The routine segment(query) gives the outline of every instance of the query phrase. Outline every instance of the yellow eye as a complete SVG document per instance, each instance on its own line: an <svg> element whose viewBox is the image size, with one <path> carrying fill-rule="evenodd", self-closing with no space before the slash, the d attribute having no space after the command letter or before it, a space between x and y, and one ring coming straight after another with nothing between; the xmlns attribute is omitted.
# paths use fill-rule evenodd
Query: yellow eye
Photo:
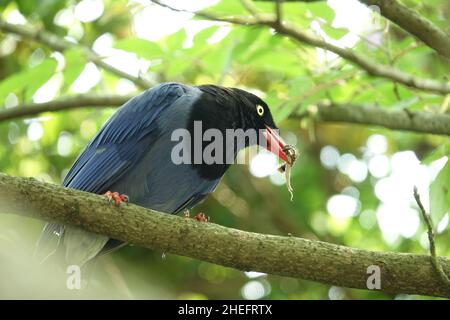
<svg viewBox="0 0 450 320"><path fill-rule="evenodd" d="M264 108L260 105L256 105L257 114L262 117L264 114Z"/></svg>

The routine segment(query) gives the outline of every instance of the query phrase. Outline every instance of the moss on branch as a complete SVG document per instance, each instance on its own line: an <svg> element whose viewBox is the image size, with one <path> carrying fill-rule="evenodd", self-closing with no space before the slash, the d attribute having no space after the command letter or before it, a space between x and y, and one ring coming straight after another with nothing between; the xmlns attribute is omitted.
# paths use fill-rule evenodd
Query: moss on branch
<svg viewBox="0 0 450 320"><path fill-rule="evenodd" d="M125 206L119 208L109 205L102 196L65 188L57 185L39 182L31 178L21 178L0 174L0 212L28 216L75 226L127 242L132 244L176 254L246 271L251 270L277 275L306 279L339 286L365 289L368 276L367 268L372 265L380 266L381 273L381 290L388 293L403 293L450 297L450 291L435 273L428 255L386 252L374 252L294 237L275 236L242 231L217 225L213 223L202 223L189 219L157 212L133 205ZM445 273L450 273L450 258L438 257Z"/></svg>

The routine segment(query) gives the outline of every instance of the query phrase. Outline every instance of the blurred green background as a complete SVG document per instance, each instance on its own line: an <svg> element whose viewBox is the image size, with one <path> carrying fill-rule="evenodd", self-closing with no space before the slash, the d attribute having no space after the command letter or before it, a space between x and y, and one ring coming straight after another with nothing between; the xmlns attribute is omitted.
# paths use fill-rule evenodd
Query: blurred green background
<svg viewBox="0 0 450 320"><path fill-rule="evenodd" d="M229 170L216 192L192 212L204 211L214 223L244 230L277 235L292 235L370 250L421 253L427 253L428 239L413 198L412 187L417 184L426 207L430 208L429 189L433 183L449 184L443 173L450 165L445 166L450 146L448 137L404 132L360 125L323 123L312 117L297 118L292 116L324 102L361 105L368 104L382 108L420 110L435 112L449 104L448 97L409 89L386 79L370 77L364 71L331 53L297 43L264 27L247 27L203 20L185 12L175 12L143 0L24 0L10 1L0 0L0 17L6 21L48 31L66 39L91 47L108 64L153 83L172 81L194 84L210 83L239 87L256 93L268 103L284 138L299 149L300 157L291 174L295 197L291 203L283 176L276 172L276 160L266 152L254 156L249 165L236 165ZM124 298L255 299L414 299L422 297L401 295L389 296L382 293L335 287L318 283L251 272L246 273L180 256L129 246L99 259L89 288L79 293L60 288L62 280L52 271L35 266L31 258L43 222L10 215L0 214L0 298ZM88 61L80 46L61 53L35 42L7 33L0 32L0 108L13 108L28 102L45 102L64 97L87 93L132 95L142 91L134 83L105 70ZM285 18L338 45L348 47L382 64L391 65L415 75L433 79L445 79L449 74L450 64L432 50L356 1L330 1L284 4ZM0 122L0 171L17 176L30 176L42 181L60 183L78 154L116 109L94 107L41 114L37 116ZM426 1L406 0L404 2L445 30L450 20L450 3L445 0ZM205 8L218 14L247 14L240 1L204 1L165 1L170 4L191 11ZM431 206L444 208L434 215L439 255L450 255L448 200L432 197ZM273 12L273 3L255 4L262 12Z"/></svg>

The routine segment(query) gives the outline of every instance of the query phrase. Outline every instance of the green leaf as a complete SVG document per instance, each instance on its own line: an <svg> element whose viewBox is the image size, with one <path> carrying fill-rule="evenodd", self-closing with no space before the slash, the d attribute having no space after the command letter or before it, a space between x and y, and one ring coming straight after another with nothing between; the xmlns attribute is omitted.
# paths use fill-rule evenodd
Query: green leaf
<svg viewBox="0 0 450 320"><path fill-rule="evenodd" d="M261 51L263 53L267 51L268 41L273 36L269 31L262 28L258 29L240 29L244 32L238 33L239 29L236 29L234 33L234 39L235 47L233 51L233 59L241 59L248 63L252 62L250 60L255 58L255 54L259 55Z"/></svg>
<svg viewBox="0 0 450 320"><path fill-rule="evenodd" d="M233 48L228 44L224 45L223 43L222 47L216 47L214 51L210 52L201 59L201 63L203 67L203 71L204 73L214 77L219 77L223 71L227 64L228 59L230 56L230 52Z"/></svg>
<svg viewBox="0 0 450 320"><path fill-rule="evenodd" d="M430 201L430 211L432 219L435 223L439 222L446 212L448 212L450 208L450 161L447 160L447 162L444 167L439 173L435 179L430 186L430 193L429 197Z"/></svg>
<svg viewBox="0 0 450 320"><path fill-rule="evenodd" d="M336 40L338 40L342 38L344 36L349 33L349 30L346 28L335 28L331 26L328 24L322 24L321 27L321 29L325 31L327 35Z"/></svg>
<svg viewBox="0 0 450 320"><path fill-rule="evenodd" d="M186 31L183 27L181 30L168 36L163 39L163 43L165 44L165 51L172 53L173 51L182 49L187 37Z"/></svg>
<svg viewBox="0 0 450 320"><path fill-rule="evenodd" d="M280 122L287 118L293 113L299 111L306 106L303 102L304 93L314 86L314 83L310 77L302 76L292 81L289 90L289 99L281 108L277 108L274 117L276 122Z"/></svg>
<svg viewBox="0 0 450 320"><path fill-rule="evenodd" d="M308 8L314 17L318 17L322 18L327 22L331 24L335 16L335 13L333 9L325 2L313 2L315 3L310 3L308 4Z"/></svg>
<svg viewBox="0 0 450 320"><path fill-rule="evenodd" d="M143 58L149 60L160 58L163 56L163 51L157 43L149 41L144 39L136 38L128 38L123 40L118 41L114 46L115 48L135 53L139 58Z"/></svg>
<svg viewBox="0 0 450 320"><path fill-rule="evenodd" d="M86 64L86 61L83 54L82 49L77 48L73 48L64 52L65 66L63 71L64 81L64 88L67 88L76 80L83 70Z"/></svg>
<svg viewBox="0 0 450 320"><path fill-rule="evenodd" d="M439 159L445 156L450 156L450 142L446 142L448 143L443 143L441 144L435 149L430 153L422 160L422 164L427 164L427 165L434 161Z"/></svg>
<svg viewBox="0 0 450 320"><path fill-rule="evenodd" d="M52 77L56 69L57 64L56 60L52 58L48 58L40 64L36 66L21 72L15 74L7 78L0 83L0 102L3 102L7 95L12 92L17 93L25 91L25 99L30 100L34 93L44 84Z"/></svg>
<svg viewBox="0 0 450 320"><path fill-rule="evenodd" d="M20 12L24 15L27 16L31 14L36 8L36 4L35 1L31 0L17 0L16 3Z"/></svg>
<svg viewBox="0 0 450 320"><path fill-rule="evenodd" d="M220 14L228 14L232 15L245 14L247 13L245 9L239 0L222 0L217 4L213 6L206 9L208 12L212 12Z"/></svg>
<svg viewBox="0 0 450 320"><path fill-rule="evenodd" d="M172 79L175 77L179 77L188 69L192 66L192 61L191 61L187 59L181 58L171 62L165 71L165 75L168 79Z"/></svg>
<svg viewBox="0 0 450 320"><path fill-rule="evenodd" d="M30 100L36 91L48 81L54 74L56 70L57 64L56 59L50 58L43 61L40 65L35 68L33 68L27 78L26 94L25 97L26 101Z"/></svg>
<svg viewBox="0 0 450 320"><path fill-rule="evenodd" d="M193 47L202 46L203 46L208 43L207 42L209 38L216 33L219 28L218 26L212 26L202 30L196 34L195 35L193 41Z"/></svg>

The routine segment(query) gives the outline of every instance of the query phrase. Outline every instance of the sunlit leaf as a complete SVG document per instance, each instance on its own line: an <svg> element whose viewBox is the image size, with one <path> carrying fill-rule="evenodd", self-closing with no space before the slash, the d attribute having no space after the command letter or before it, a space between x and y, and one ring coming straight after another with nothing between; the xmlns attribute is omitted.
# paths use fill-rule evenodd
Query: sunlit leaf
<svg viewBox="0 0 450 320"><path fill-rule="evenodd" d="M212 12L220 14L243 14L247 13L241 2L238 0L222 0L217 4L206 9L210 12Z"/></svg>
<svg viewBox="0 0 450 320"><path fill-rule="evenodd" d="M423 159L422 162L424 164L428 164L445 156L450 156L450 142L446 142L441 144Z"/></svg>
<svg viewBox="0 0 450 320"><path fill-rule="evenodd" d="M335 17L335 13L333 9L325 2L319 1L320 2L316 2L308 3L308 8L314 17L318 17L324 19L326 22L331 23Z"/></svg>
<svg viewBox="0 0 450 320"><path fill-rule="evenodd" d="M209 27L202 30L195 35L193 41L193 47L201 46L207 44L208 39L209 39L216 33L219 28L218 26L211 26L213 27Z"/></svg>
<svg viewBox="0 0 450 320"><path fill-rule="evenodd" d="M115 48L135 53L138 57L148 59L146 60L151 60L163 57L163 52L157 43L149 41L144 39L136 38L127 38L116 42L114 46Z"/></svg>
<svg viewBox="0 0 450 320"><path fill-rule="evenodd" d="M186 31L183 27L181 30L168 36L163 39L163 42L165 46L165 50L169 52L172 52L176 50L182 49L185 41L186 41L187 37Z"/></svg>
<svg viewBox="0 0 450 320"><path fill-rule="evenodd" d="M304 99L307 94L308 90L314 86L314 82L310 78L306 77L300 77L291 82L289 90L289 97L287 101L281 105L281 107L276 110L274 117L277 122L281 122L294 112L300 112L305 105L304 103Z"/></svg>
<svg viewBox="0 0 450 320"><path fill-rule="evenodd" d="M64 88L68 88L78 77L84 69L86 62L86 60L80 49L71 49L64 52L65 66L63 71L64 81Z"/></svg>
<svg viewBox="0 0 450 320"><path fill-rule="evenodd" d="M338 40L342 38L344 36L349 33L349 30L345 28L334 28L327 24L322 24L321 27L326 33L327 35L336 40Z"/></svg>
<svg viewBox="0 0 450 320"><path fill-rule="evenodd" d="M450 161L447 160L447 163L437 176L430 186L430 211L432 218L435 223L439 222L443 215L450 210L450 187L449 183L450 181Z"/></svg>
<svg viewBox="0 0 450 320"><path fill-rule="evenodd" d="M187 69L192 66L192 62L186 59L180 59L171 62L166 70L166 77L172 81L174 77L180 78L182 75L186 70Z"/></svg>
<svg viewBox="0 0 450 320"><path fill-rule="evenodd" d="M36 2L32 0L17 0L16 2L19 9L21 13L27 16L31 14L36 8Z"/></svg>
<svg viewBox="0 0 450 320"><path fill-rule="evenodd" d="M37 89L38 89L52 77L56 68L57 64L55 59L50 58L45 60L40 64L36 66L21 72L15 74L7 78L0 83L0 101L3 101L9 93L25 93L26 99L30 99Z"/></svg>

